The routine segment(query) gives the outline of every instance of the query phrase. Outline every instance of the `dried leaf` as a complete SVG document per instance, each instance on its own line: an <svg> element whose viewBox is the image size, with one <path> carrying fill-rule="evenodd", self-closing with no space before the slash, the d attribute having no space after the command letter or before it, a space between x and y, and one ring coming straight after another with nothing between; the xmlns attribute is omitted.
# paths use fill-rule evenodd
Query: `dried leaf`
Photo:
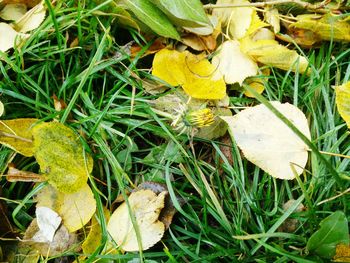
<svg viewBox="0 0 350 263"><path fill-rule="evenodd" d="M336 97L336 103L339 113L343 119L344 119L347 124L348 128L350 128L350 81L342 85L338 86L335 87Z"/></svg>
<svg viewBox="0 0 350 263"><path fill-rule="evenodd" d="M229 129L237 144L241 149L245 157L250 161L274 177L282 179L294 179L295 175L291 166L293 167L298 175L302 173L308 158L308 147L288 126L277 117L264 105L262 104L243 110L232 117L220 117L229 124ZM310 138L310 133L305 115L296 107L288 103L282 104L276 101L269 102L296 126L306 137Z"/></svg>
<svg viewBox="0 0 350 263"><path fill-rule="evenodd" d="M162 192L157 196L152 190L141 190L131 194L128 199L131 211L135 219L140 237L142 246L142 248L139 248L136 232L132 223L126 202L122 203L112 215L108 224L107 229L113 239L120 247L122 249L126 251L137 251L140 249L147 250L161 240L165 230L164 224L158 220L160 212L164 206L164 200L167 193L166 191Z"/></svg>
<svg viewBox="0 0 350 263"><path fill-rule="evenodd" d="M6 23L0 23L0 36L1 34L0 43L0 51L4 52L14 47L16 42L17 43L18 43L25 38L26 38L26 35L18 33L18 32L14 30L11 26Z"/></svg>
<svg viewBox="0 0 350 263"><path fill-rule="evenodd" d="M349 42L350 40L350 24L345 20L343 20L343 16L338 16L331 14L327 14L322 16L318 15L310 14L300 15L296 17L297 22L290 24L289 28L305 30L309 30L316 34L319 39L324 40L330 40L344 42L344 41Z"/></svg>
<svg viewBox="0 0 350 263"><path fill-rule="evenodd" d="M272 8L270 7L266 9L265 16L266 21L272 26L274 33L279 33L280 31L280 23L279 12L277 8Z"/></svg>
<svg viewBox="0 0 350 263"><path fill-rule="evenodd" d="M34 125L39 119L23 118L25 119L18 118L20 119L8 120L4 120L0 121L0 143L3 144L21 154L28 157L33 156L34 152L34 145L32 139L32 129Z"/></svg>
<svg viewBox="0 0 350 263"><path fill-rule="evenodd" d="M0 199L0 236L1 238L6 237L12 237L14 230L9 219L9 216L7 207L6 202L2 199ZM0 185L0 197L3 197L2 192L2 188Z"/></svg>
<svg viewBox="0 0 350 263"><path fill-rule="evenodd" d="M242 86L243 81L248 77L256 75L258 71L258 67L256 63L250 57L240 51L240 43L234 39L230 41L225 41L219 49L219 52L213 57L212 64L223 74L225 82L228 84L238 83Z"/></svg>
<svg viewBox="0 0 350 263"><path fill-rule="evenodd" d="M37 206L36 209L36 214L37 224L39 228L39 230L32 238L33 241L38 242L52 242L54 237L55 233L60 225L62 220L62 219L56 212L51 209L47 207L43 207Z"/></svg>
<svg viewBox="0 0 350 263"><path fill-rule="evenodd" d="M85 153L82 145L79 140L79 138L71 129L60 123L54 122L48 123L41 123L33 128L33 133L35 152L35 157L40 166L41 172L47 176L49 183L56 187L59 191L67 193L72 193L77 191L86 184L89 174L92 170L93 164L92 158L89 154Z"/></svg>
<svg viewBox="0 0 350 263"><path fill-rule="evenodd" d="M11 165L9 163L9 167L7 175L4 175L9 182L41 182L46 181L46 178L44 176L34 173L26 171L22 171L17 169Z"/></svg>
<svg viewBox="0 0 350 263"><path fill-rule="evenodd" d="M187 94L194 98L203 99L220 99L224 97L226 93L226 86L221 74L218 73L216 69L207 59L203 59L202 56L195 55L187 51L183 52L179 52L174 50L163 49L156 54L153 63L153 69L152 74L174 86L181 85Z"/></svg>
<svg viewBox="0 0 350 263"><path fill-rule="evenodd" d="M287 47L280 45L277 41L268 39L269 40L259 40L255 41L249 38L250 37L245 37L241 42L241 47L243 52L250 56L255 60L263 64L279 68L285 70L291 70L295 72L298 71L302 73L306 72L308 67L308 62L306 58L302 56L298 55L296 51L288 49Z"/></svg>
<svg viewBox="0 0 350 263"><path fill-rule="evenodd" d="M234 39L239 39L245 36L251 24L252 18L253 12L254 14L254 9L250 7L237 7L233 8L218 8L213 10L213 16L217 17L222 21L222 26L227 27L231 37ZM219 5L223 4L242 5L249 5L249 0L218 0L216 4Z"/></svg>
<svg viewBox="0 0 350 263"><path fill-rule="evenodd" d="M261 75L254 77L247 78L244 82L245 85L249 85L250 88L254 89L257 93L261 94L265 89L265 84L266 84L268 80L268 76L270 75L270 71L269 68L264 68L266 69L261 70ZM248 97L254 98L256 96L246 89L244 89L244 95Z"/></svg>
<svg viewBox="0 0 350 263"><path fill-rule="evenodd" d="M100 223L97 219L95 214L91 221L90 230L87 236L82 244L82 249L84 254L91 254L101 245L102 235L102 231ZM110 212L105 207L104 210L104 215L107 223L109 221L110 217Z"/></svg>
<svg viewBox="0 0 350 263"><path fill-rule="evenodd" d="M40 3L35 6L27 12L20 19L16 21L14 26L17 31L23 33L33 30L39 27L42 22L44 21L46 14L46 9L44 5L44 1L41 1Z"/></svg>
<svg viewBox="0 0 350 263"><path fill-rule="evenodd" d="M4 20L15 21L19 19L27 12L27 8L26 5L22 4L7 4L0 12L0 18L2 18Z"/></svg>
<svg viewBox="0 0 350 263"><path fill-rule="evenodd" d="M96 202L94 198L93 194L89 186L86 183L80 190L74 193L63 193L48 185L41 190L37 195L36 199L37 203L37 207L44 206L49 208L57 212L62 219L65 226L69 232L73 232L80 229L89 222L96 210Z"/></svg>

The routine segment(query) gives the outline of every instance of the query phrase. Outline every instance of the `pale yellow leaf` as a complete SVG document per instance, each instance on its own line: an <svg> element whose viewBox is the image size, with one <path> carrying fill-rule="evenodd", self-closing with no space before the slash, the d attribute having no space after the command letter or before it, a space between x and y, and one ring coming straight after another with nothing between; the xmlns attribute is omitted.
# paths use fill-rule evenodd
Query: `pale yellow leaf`
<svg viewBox="0 0 350 263"><path fill-rule="evenodd" d="M230 132L246 158L272 176L281 179L295 179L294 171L299 175L302 173L308 158L308 147L286 124L277 117L264 105L262 104L243 110L232 117L220 117L228 123ZM308 138L310 138L310 133L307 120L304 114L296 107L288 103L282 104L274 100L271 104L288 119Z"/></svg>
<svg viewBox="0 0 350 263"><path fill-rule="evenodd" d="M264 28L264 27L268 26L268 24L262 21L258 15L256 10L253 10L253 13L251 15L251 22L249 27L246 32L246 34L242 37L246 36L251 35L255 33L260 29Z"/></svg>
<svg viewBox="0 0 350 263"><path fill-rule="evenodd" d="M277 41L268 39L269 40L263 40L265 39L255 41L248 37L241 40L241 46L244 52L258 62L267 65L285 70L290 70L294 72L298 72L302 73L306 72L308 67L308 61L305 57L298 54L295 50L291 50L284 46L280 45Z"/></svg>
<svg viewBox="0 0 350 263"><path fill-rule="evenodd" d="M14 47L17 40L18 42L22 39L26 37L25 35L21 34L20 34L11 27L11 26L6 23L0 23L0 51L4 52Z"/></svg>
<svg viewBox="0 0 350 263"><path fill-rule="evenodd" d="M27 12L27 8L26 5L22 4L7 4L0 12L0 17L5 20L15 21L19 19Z"/></svg>
<svg viewBox="0 0 350 263"><path fill-rule="evenodd" d="M0 100L0 118L4 113L4 105Z"/></svg>
<svg viewBox="0 0 350 263"><path fill-rule="evenodd" d="M347 124L348 128L350 128L350 81L342 85L338 86L335 87L336 97L336 103L338 110L338 111L341 116L345 121Z"/></svg>
<svg viewBox="0 0 350 263"><path fill-rule="evenodd" d="M240 43L235 40L231 41L225 41L219 49L219 52L213 57L212 64L221 72L224 77L225 82L228 84L238 83L242 86L243 81L248 77L256 75L258 71L258 67L256 63L250 57L240 51Z"/></svg>
<svg viewBox="0 0 350 263"><path fill-rule="evenodd" d="M268 68L266 68L261 71L261 75L254 77L247 78L244 82L244 84L249 85L250 88L254 89L257 93L261 94L265 89L265 84L266 84L268 80L268 76L270 75L270 69ZM244 91L244 95L248 97L254 98L256 96L246 89Z"/></svg>
<svg viewBox="0 0 350 263"><path fill-rule="evenodd" d="M277 8L267 8L265 14L264 13L266 21L272 26L274 33L276 33L280 32L280 23L279 12Z"/></svg>
<svg viewBox="0 0 350 263"><path fill-rule="evenodd" d="M25 15L15 22L15 28L18 32L25 33L29 31L33 30L39 27L42 22L44 21L46 14L46 9L44 5L44 1L43 1L38 4L25 13Z"/></svg>
<svg viewBox="0 0 350 263"><path fill-rule="evenodd" d="M79 189L81 190L74 193L64 193L60 192L55 188L49 185L45 187L37 194L36 199L37 203L37 207L41 206L45 206L53 210L59 214L63 221L64 226L68 229L69 232L73 232L82 228L85 224L89 222L96 210L96 202L90 188L87 184Z"/></svg>
<svg viewBox="0 0 350 263"><path fill-rule="evenodd" d="M112 215L108 224L107 229L114 241L125 251L137 251L140 249L145 250L151 247L161 240L165 230L164 224L158 220L160 213L164 206L164 200L167 193L166 191L162 192L157 196L152 190L140 190L131 194L128 199L131 211L136 221L138 232L141 240L142 248L139 248L136 232L132 223L126 202L122 203Z"/></svg>
<svg viewBox="0 0 350 263"><path fill-rule="evenodd" d="M50 208L41 206L37 207L35 212L36 214L37 223L39 230L32 238L33 241L40 242L52 242L54 238L55 233L59 226L60 226L62 219L57 213Z"/></svg>
<svg viewBox="0 0 350 263"><path fill-rule="evenodd" d="M222 25L227 28L230 35L233 39L239 39L245 36L247 31L251 24L252 18L253 12L254 14L254 9L250 7L237 7L233 8L217 8L213 10L213 15L221 19ZM250 2L247 0L218 0L216 4L219 5L223 4L242 5L249 5Z"/></svg>

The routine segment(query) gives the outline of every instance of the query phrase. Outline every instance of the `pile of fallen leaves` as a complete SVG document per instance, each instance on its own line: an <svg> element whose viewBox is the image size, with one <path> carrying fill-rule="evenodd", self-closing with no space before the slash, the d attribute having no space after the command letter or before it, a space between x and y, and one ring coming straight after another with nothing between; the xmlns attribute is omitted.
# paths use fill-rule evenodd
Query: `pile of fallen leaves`
<svg viewBox="0 0 350 263"><path fill-rule="evenodd" d="M350 20L341 1L330 1L311 3L301 1L253 2L246 0L218 0L216 4L203 5L199 0L126 0L110 2L106 5L101 1L95 0L97 15L114 14L116 24L136 29L148 39L152 39L153 45L142 56L154 55L151 71L155 81L138 79L147 93L159 94L159 98L149 102L155 113L167 118L177 133L208 139L214 139L222 136L228 131L248 160L275 178L292 180L302 174L308 161L308 151L313 150L308 122L303 112L291 104L272 101L245 109L234 115L230 109L228 93L233 89L243 92L245 96L261 99L272 70L278 69L308 76L314 69L298 47L308 48L317 46L323 41L349 42L350 38ZM103 212L108 222L100 222L96 214L96 201L88 181L93 167L93 160L83 146L81 137L63 124L56 122L44 122L38 119L16 119L0 121L0 142L26 157L34 157L40 168L40 174L17 170L12 163L5 175L8 181L45 182L40 189L35 188L36 216L25 232L17 248L16 257L31 257L34 263L41 256L54 256L65 251L82 251L86 255L94 252L99 246L102 239L101 226L106 225L110 235L104 253L146 250L161 240L175 212L166 187L150 182L138 186L129 196L125 195L120 198L121 203L115 211L106 208ZM45 1L32 1L0 0L0 52L11 52L12 48L19 49L29 36L46 18ZM347 220L344 214L338 211L323 221L320 229L310 238L307 247L310 252L325 258L344 259L349 257L349 233ZM336 102L340 114L350 128L350 82L335 87ZM334 240L320 239L326 232L332 236L331 224L337 224L342 233ZM137 55L141 48L132 42L127 51L132 58ZM84 228L88 223L90 228L83 238ZM164 95L165 90L173 90Z"/></svg>

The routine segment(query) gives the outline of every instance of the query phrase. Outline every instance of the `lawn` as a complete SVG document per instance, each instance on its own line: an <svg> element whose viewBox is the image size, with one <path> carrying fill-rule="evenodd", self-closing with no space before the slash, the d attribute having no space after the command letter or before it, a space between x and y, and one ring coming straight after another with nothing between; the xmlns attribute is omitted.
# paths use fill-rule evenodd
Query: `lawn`
<svg viewBox="0 0 350 263"><path fill-rule="evenodd" d="M0 53L0 99L5 109L1 119L37 118L41 121L62 123L77 135L85 153L93 158L93 169L87 179L96 202L95 225L102 225L97 231L98 242L89 254L80 249L91 228L89 222L75 233L76 243L55 255L26 258L19 241L36 215L36 194L49 184L42 182L0 179L0 261L29 262L194 262L329 262L318 253L305 249L310 238L320 227L320 222L338 210L350 220L350 142L348 126L339 113L336 103L335 87L348 82L350 77L350 50L347 41L322 41L307 48L292 44L287 46L307 58L309 64L307 72L284 70L269 66L270 74L264 84L264 92L248 97L238 85L227 85L227 105L221 106L235 115L245 108L261 104L269 106L271 101L289 102L303 112L309 125L311 146L308 155L308 160L302 173L291 181L275 178L246 159L231 133L211 139L195 135L198 120L189 118L181 127L169 112L183 114L181 104L159 99L177 92L181 87L166 84L152 74L153 48L158 40L155 34L146 35L133 28L122 26L118 16L105 9L112 1L61 1L52 2L45 0L47 17L38 28L30 32L30 36L20 47ZM107 230L109 213L114 211L128 195L144 182L153 182L166 189L176 212L161 241L145 251L126 252L112 242ZM10 162L19 170L37 174L46 172L39 168L38 157L26 157L2 144L0 152L0 168L3 175L7 175ZM161 43L170 45L179 42L166 37ZM210 60L215 51L206 52ZM187 96L179 96L184 104ZM13 258L18 251L23 255ZM150 91L149 85L157 91ZM330 230L329 235L337 236Z"/></svg>

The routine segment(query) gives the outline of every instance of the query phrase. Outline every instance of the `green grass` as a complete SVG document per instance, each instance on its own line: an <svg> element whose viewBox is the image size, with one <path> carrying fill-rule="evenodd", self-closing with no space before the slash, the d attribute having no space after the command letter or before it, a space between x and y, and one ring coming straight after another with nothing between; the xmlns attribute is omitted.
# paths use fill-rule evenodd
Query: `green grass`
<svg viewBox="0 0 350 263"><path fill-rule="evenodd" d="M340 178L349 174L349 159L311 152L305 175L298 180L288 181L276 180L247 161L235 144L226 145L219 140L207 141L175 134L167 119L154 113L148 102L160 96L146 94L138 78L152 78L146 69L151 66L149 58L130 58L123 50L123 45L132 40L144 45L143 53L149 46L138 33L120 28L111 17L98 15L90 4L81 2L78 7L71 1L58 1L56 6L49 7L49 17L31 36L21 49L0 55L0 99L6 105L4 119L34 117L49 121L57 119L82 134L82 140L86 149L94 158L94 170L89 181L97 201L97 217L102 218L103 240L101 247L86 262L93 262L101 258L123 262L136 258L150 259L161 262L321 262L319 258L305 257L306 240L318 229L318 223L333 211L342 210L349 218L350 194L344 194L337 198L332 198L350 187L350 181ZM324 43L318 50L304 50L311 62L311 76L274 70L262 97L250 99L236 91L229 91L231 106L250 106L266 100L276 100L292 103L304 112L309 121L313 148L321 151L348 155L350 150L349 131L337 112L333 86L348 81L350 77L350 51L347 45ZM143 181L155 181L165 183L178 211L171 226L160 243L142 254L130 253L115 255L101 255L107 236L103 207L110 207L117 196L132 188ZM35 186L31 183L11 183L2 178L0 183L14 226L23 231L34 217L34 205L32 197L41 185ZM10 159L20 169L38 172L38 166L33 158L25 158L17 155L3 146L0 152L0 168L4 172ZM292 233L280 234L279 228L290 215L301 223ZM67 103L67 110L60 112L55 111L52 98L54 94ZM290 199L298 200L295 206L284 211L281 206ZM233 160L233 166L222 151L223 146L230 147ZM72 261L82 253L69 251L62 255ZM151 161L144 157L159 150L158 158ZM299 203L305 204L305 211L292 213ZM77 37L79 41L78 47L70 47L70 43ZM176 194L186 201L182 207L177 201Z"/></svg>

